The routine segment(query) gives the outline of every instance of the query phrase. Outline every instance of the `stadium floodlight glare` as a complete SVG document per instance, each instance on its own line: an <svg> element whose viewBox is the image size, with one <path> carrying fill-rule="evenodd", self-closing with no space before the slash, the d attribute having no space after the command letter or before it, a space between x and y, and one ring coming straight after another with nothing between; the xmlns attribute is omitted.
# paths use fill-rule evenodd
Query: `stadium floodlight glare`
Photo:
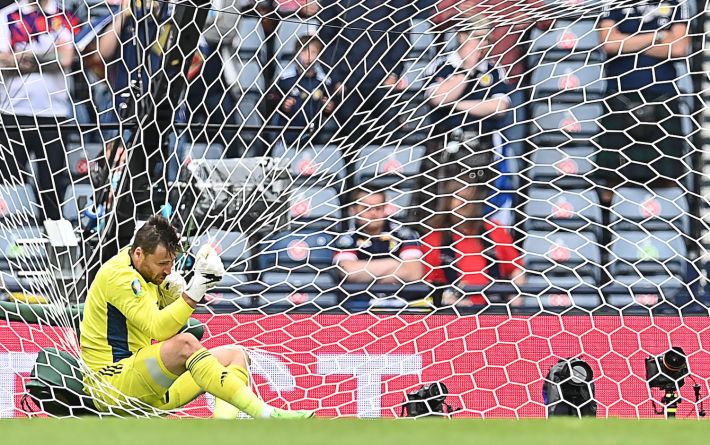
<svg viewBox="0 0 710 445"><path fill-rule="evenodd" d="M543 398L546 405L548 417L557 416L596 416L597 406L595 399L594 373L590 365L583 360L578 358L560 359L558 363L551 367L543 385Z"/></svg>

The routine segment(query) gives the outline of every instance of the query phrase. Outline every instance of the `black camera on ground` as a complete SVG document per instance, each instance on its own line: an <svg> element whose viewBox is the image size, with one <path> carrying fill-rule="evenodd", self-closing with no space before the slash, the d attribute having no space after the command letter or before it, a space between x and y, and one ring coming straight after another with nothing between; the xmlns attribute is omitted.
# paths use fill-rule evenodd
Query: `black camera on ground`
<svg viewBox="0 0 710 445"><path fill-rule="evenodd" d="M578 358L560 359L557 364L551 367L545 379L543 386L543 397L549 416L572 416L579 417L588 416L595 417L597 412L597 404L595 400L595 388L593 371L589 364Z"/></svg>
<svg viewBox="0 0 710 445"><path fill-rule="evenodd" d="M646 377L649 387L653 388L672 389L677 390L683 386L685 382L685 377L689 374L687 358L682 348L678 347L674 347L659 356L650 356L645 359Z"/></svg>
<svg viewBox="0 0 710 445"><path fill-rule="evenodd" d="M405 401L402 406L401 416L412 417L435 416L449 416L456 411L449 405L445 403L448 393L448 388L442 383L438 382L422 386L416 391L405 395Z"/></svg>

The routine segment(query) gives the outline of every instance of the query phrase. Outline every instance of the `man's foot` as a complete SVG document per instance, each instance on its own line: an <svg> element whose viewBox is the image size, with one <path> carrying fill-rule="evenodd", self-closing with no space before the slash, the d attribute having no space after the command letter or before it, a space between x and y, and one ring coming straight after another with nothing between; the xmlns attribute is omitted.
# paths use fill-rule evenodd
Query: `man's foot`
<svg viewBox="0 0 710 445"><path fill-rule="evenodd" d="M305 410L300 410L292 411L275 408L274 409L271 414L271 419L306 419L313 418L315 414L315 411Z"/></svg>

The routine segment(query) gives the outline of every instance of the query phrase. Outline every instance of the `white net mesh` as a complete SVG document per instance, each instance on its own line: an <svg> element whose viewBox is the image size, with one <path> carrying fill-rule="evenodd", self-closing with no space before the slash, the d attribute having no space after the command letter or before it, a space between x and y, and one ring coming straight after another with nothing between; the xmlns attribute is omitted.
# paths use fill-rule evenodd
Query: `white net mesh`
<svg viewBox="0 0 710 445"><path fill-rule="evenodd" d="M41 349L51 347L79 356L76 328L87 292L99 267L129 243L138 224L159 212L178 228L184 248L174 267L188 276L200 246L215 246L228 273L195 313L209 346L239 344L251 350L253 384L261 397L271 405L314 410L322 416L397 416L407 392L432 381L445 383L462 417L539 417L547 413L541 390L549 369L561 358L582 357L592 368L599 416L651 416L659 394L647 385L644 358L682 346L702 400L708 393L706 261L705 116L707 83L705 1L443 0L204 1L22 0L0 10L0 176L0 314L0 417L25 416L39 410L23 387ZM696 416L699 408L692 384L681 388L678 416ZM53 409L73 404L60 392L49 393L44 410L53 415L77 415L77 410ZM177 411L178 415L207 416L215 405L208 394ZM136 400L133 415L165 413ZM44 370L72 371L52 356ZM43 223L64 217L72 229ZM59 387L78 388L60 376Z"/></svg>

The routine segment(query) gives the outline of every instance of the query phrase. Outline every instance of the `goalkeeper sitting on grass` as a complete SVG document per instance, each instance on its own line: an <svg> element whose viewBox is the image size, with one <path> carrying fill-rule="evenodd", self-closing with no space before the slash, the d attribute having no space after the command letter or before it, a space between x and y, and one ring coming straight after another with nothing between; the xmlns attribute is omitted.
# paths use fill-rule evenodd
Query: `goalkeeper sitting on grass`
<svg viewBox="0 0 710 445"><path fill-rule="evenodd" d="M203 392L208 392L217 398L215 417L236 419L239 409L254 418L306 418L314 416L312 411L288 411L271 407L259 399L251 390L249 384L248 358L242 347L228 346L207 350L193 335L180 332L207 291L216 286L225 273L223 263L212 248L202 248L197 256L193 278L188 286L180 275L171 272L177 251L179 238L175 230L166 219L155 215L137 231L132 246L121 251L101 267L88 293L81 328L81 357L94 372L85 377L86 392L91 395L98 410L122 413L141 412L142 404L162 410L171 410L184 406Z"/></svg>

